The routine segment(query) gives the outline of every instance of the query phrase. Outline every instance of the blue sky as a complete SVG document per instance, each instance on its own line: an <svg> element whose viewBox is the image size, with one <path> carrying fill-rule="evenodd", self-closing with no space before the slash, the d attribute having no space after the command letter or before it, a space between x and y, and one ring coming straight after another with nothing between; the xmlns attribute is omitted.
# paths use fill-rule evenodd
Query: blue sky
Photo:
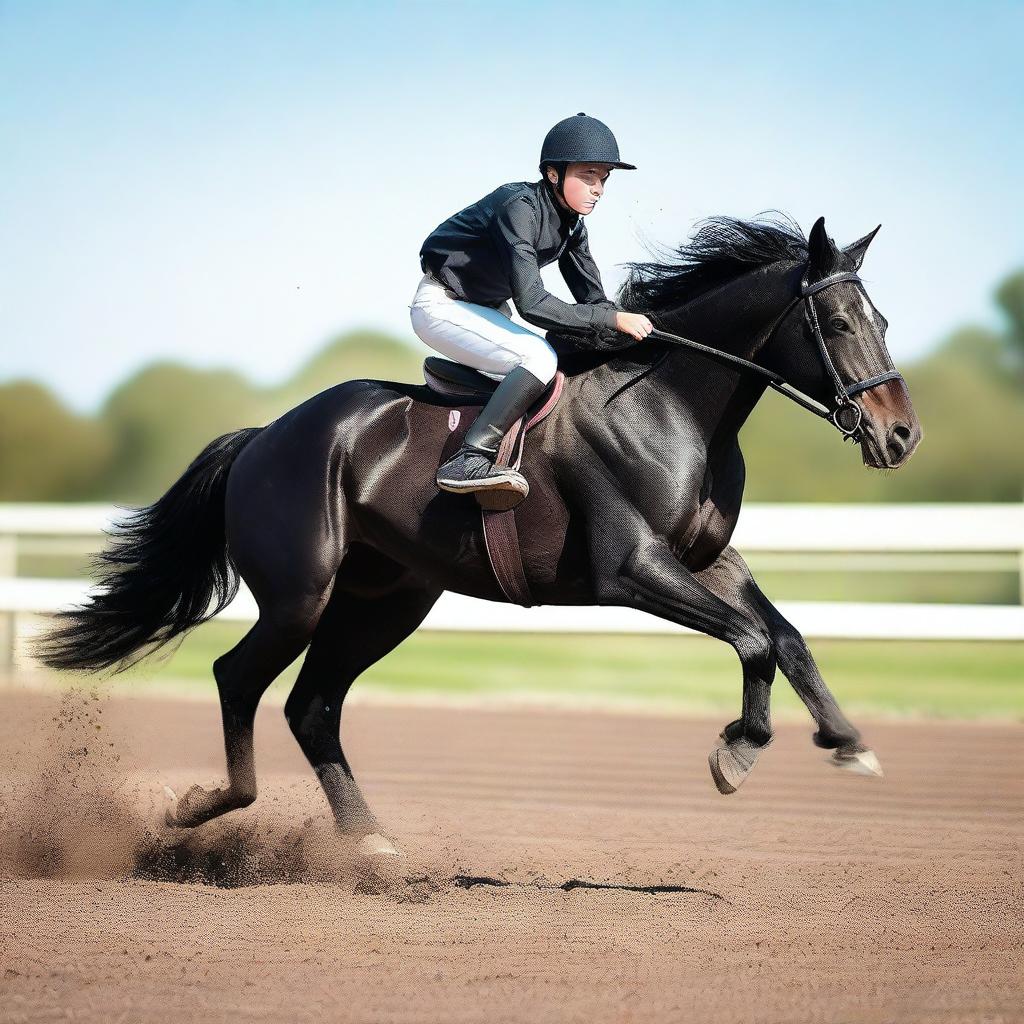
<svg viewBox="0 0 1024 1024"><path fill-rule="evenodd" d="M644 257L643 241L678 244L704 215L785 209L807 228L820 213L841 245L883 223L863 268L872 298L890 321L889 346L896 363L920 354L965 320L996 322L990 291L1003 275L1024 265L1024 75L1020 60L1024 3L549 3L387 2L371 4L238 2L16 3L0 1L0 376L43 379L77 410L92 410L123 376L156 357L238 369L260 383L279 381L341 329L375 325L413 340L406 308L420 275L416 253L435 224L505 181L532 180L543 133L561 117L583 110L609 123L636 172L615 172L602 204L587 222L609 295L624 276L620 263ZM544 271L552 291L568 296L554 267Z"/></svg>

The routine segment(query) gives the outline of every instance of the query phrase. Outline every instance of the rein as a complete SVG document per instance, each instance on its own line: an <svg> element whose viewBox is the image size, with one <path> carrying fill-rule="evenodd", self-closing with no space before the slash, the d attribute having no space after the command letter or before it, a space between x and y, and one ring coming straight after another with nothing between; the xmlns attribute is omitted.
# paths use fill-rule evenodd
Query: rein
<svg viewBox="0 0 1024 1024"><path fill-rule="evenodd" d="M766 341L767 345L778 328L797 304L803 302L805 321L817 343L822 361L830 376L835 388L834 404L831 409L795 388L781 375L752 361L678 335L656 329L651 332L650 337L692 349L728 365L766 378L768 385L802 407L831 422L843 435L856 443L860 442L862 413L859 405L853 400L854 396L889 380L903 379L899 371L892 370L844 386L825 344L812 296L834 284L846 281L861 282L859 276L853 272L841 272L811 284L806 283L806 271L801 281L799 294L794 297L776 321Z"/></svg>

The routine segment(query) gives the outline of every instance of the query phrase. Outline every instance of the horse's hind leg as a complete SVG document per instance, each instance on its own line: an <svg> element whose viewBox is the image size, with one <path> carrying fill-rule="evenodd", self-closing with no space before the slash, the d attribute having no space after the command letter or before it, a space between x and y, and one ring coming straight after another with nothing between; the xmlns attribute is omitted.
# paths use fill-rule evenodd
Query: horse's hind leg
<svg viewBox="0 0 1024 1024"><path fill-rule="evenodd" d="M197 786L188 791L168 819L177 825L193 826L256 800L253 742L253 726L258 703L269 685L309 645L349 547L344 496L337 489L346 454L338 439L338 425L292 415L264 431L239 455L231 470L225 495L224 521L229 553L240 576L248 585L260 610L257 622L235 647L215 661L213 668L221 702L229 785L209 791Z"/></svg>
<svg viewBox="0 0 1024 1024"><path fill-rule="evenodd" d="M285 705L285 714L292 731L321 783L340 831L360 837L381 831L362 794L343 752L340 740L340 719L343 701L352 683L364 671L391 651L419 626L442 591L410 584L377 597L362 597L343 591L338 584L315 632L295 686Z"/></svg>
<svg viewBox="0 0 1024 1024"><path fill-rule="evenodd" d="M328 592L319 598L305 597L289 601L278 599L273 606L261 606L259 620L235 647L214 662L214 673L220 695L228 772L228 787L207 790L199 786L191 787L167 816L168 823L181 827L193 827L232 810L250 805L256 798L257 788L254 763L253 726L258 704L267 687L304 649L314 632Z"/></svg>

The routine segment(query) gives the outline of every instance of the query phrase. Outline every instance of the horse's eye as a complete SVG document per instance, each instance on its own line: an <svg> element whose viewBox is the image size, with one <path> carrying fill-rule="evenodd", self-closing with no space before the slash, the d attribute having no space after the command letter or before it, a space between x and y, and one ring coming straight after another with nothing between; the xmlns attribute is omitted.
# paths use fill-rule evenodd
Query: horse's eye
<svg viewBox="0 0 1024 1024"><path fill-rule="evenodd" d="M829 321L829 325L832 330L839 333L849 332L851 328L848 322L842 316L832 316Z"/></svg>

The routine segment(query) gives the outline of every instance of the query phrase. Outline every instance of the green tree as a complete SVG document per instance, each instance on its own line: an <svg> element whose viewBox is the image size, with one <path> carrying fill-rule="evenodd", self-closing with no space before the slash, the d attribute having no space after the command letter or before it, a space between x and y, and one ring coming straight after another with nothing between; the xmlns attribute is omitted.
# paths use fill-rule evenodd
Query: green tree
<svg viewBox="0 0 1024 1024"><path fill-rule="evenodd" d="M149 502L159 496L214 436L246 426L262 425L315 394L352 378L421 381L420 365L426 350L369 329L337 336L278 387L258 388L234 371L196 369L165 361L150 365L118 385L95 418L75 416L41 385L22 381L0 386L0 497L9 500L109 500L131 504ZM1002 282L995 295L1009 322L1005 332L970 326L954 332L928 356L902 367L926 438L910 463L896 474L866 469L858 452L826 424L769 391L740 435L747 464L747 498L764 501L1019 501L1024 477L1024 401L1024 275L1023 271Z"/></svg>
<svg viewBox="0 0 1024 1024"><path fill-rule="evenodd" d="M762 501L912 502L917 501L1020 501L1024 484L1024 407L1019 386L1005 368L1005 340L982 328L963 328L926 357L902 368L925 437L909 463L894 473L865 468L858 448L843 444L835 429L769 391L743 428L741 440L747 466L747 499Z"/></svg>
<svg viewBox="0 0 1024 1024"><path fill-rule="evenodd" d="M114 451L113 437L107 425L69 411L52 392L37 382L18 380L0 386L0 501L41 501L84 500L100 496L103 490L96 485L109 469Z"/></svg>
<svg viewBox="0 0 1024 1024"><path fill-rule="evenodd" d="M1016 370L1022 375L1018 378L1024 382L1024 318L1024 269L1006 278L996 290L996 300L1009 320L1009 329L1006 335L1007 346L1014 356Z"/></svg>
<svg viewBox="0 0 1024 1024"><path fill-rule="evenodd" d="M103 485L109 500L130 503L152 502L179 476L203 447L220 434L264 422L261 397L242 376L232 371L195 369L165 361L145 367L116 388L101 408L100 418L115 438L115 456Z"/></svg>
<svg viewBox="0 0 1024 1024"><path fill-rule="evenodd" d="M369 330L359 330L336 337L301 367L290 379L272 392L272 401L276 415L311 396L347 380L362 378L403 381L422 380L420 366L426 350L421 352L392 336Z"/></svg>

